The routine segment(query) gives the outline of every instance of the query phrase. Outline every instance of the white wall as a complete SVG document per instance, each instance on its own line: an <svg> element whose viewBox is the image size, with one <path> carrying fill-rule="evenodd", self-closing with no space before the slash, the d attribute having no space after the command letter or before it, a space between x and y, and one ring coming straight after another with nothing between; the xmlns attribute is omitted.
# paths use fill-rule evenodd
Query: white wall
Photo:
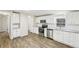
<svg viewBox="0 0 79 59"><path fill-rule="evenodd" d="M9 32L8 31L8 17L4 15L0 15L0 32L5 31Z"/></svg>
<svg viewBox="0 0 79 59"><path fill-rule="evenodd" d="M28 23L29 25L28 20L28 16L24 14L20 14L20 26L21 36L29 35L28 34Z"/></svg>

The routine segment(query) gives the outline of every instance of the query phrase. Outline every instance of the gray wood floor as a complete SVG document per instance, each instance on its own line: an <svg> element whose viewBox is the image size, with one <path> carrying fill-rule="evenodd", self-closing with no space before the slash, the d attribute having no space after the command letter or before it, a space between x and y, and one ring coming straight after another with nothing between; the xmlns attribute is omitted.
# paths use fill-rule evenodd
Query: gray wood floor
<svg viewBox="0 0 79 59"><path fill-rule="evenodd" d="M31 33L30 32L28 36L21 37L14 39L13 40L9 39L8 33L7 32L3 32L1 33L0 34L0 47L3 48L69 48L69 46L59 43L53 40L51 40L47 38L40 36L36 34Z"/></svg>

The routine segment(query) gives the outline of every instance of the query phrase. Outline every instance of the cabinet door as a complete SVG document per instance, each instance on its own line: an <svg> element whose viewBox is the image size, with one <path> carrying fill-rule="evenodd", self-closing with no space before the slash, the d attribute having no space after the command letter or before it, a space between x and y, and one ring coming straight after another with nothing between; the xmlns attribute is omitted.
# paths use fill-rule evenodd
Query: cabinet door
<svg viewBox="0 0 79 59"><path fill-rule="evenodd" d="M55 40L62 43L69 45L73 47L79 47L79 40L77 39L79 39L78 35L77 35L74 33L69 32L59 31L54 30L53 36L54 40Z"/></svg>
<svg viewBox="0 0 79 59"><path fill-rule="evenodd" d="M76 12L72 14L72 24L79 24L79 12Z"/></svg>
<svg viewBox="0 0 79 59"><path fill-rule="evenodd" d="M64 32L63 40L64 38L64 40L62 41L68 45L73 46L71 47L75 46L76 36L76 34L74 33L68 32Z"/></svg>
<svg viewBox="0 0 79 59"><path fill-rule="evenodd" d="M46 20L46 17L42 16L43 17L37 17L35 23L40 23L40 20Z"/></svg>
<svg viewBox="0 0 79 59"><path fill-rule="evenodd" d="M73 13L69 13L66 15L67 23L70 24L79 24L79 12L71 12Z"/></svg>
<svg viewBox="0 0 79 59"><path fill-rule="evenodd" d="M63 42L63 32L56 30L54 30L53 33L53 39L59 42Z"/></svg>
<svg viewBox="0 0 79 59"><path fill-rule="evenodd" d="M74 47L78 47L79 49L79 33L74 34L76 35L76 38L74 40L74 44L73 45Z"/></svg>
<svg viewBox="0 0 79 59"><path fill-rule="evenodd" d="M79 30L79 25L78 27L79 23L79 12L71 12L73 13L68 13L66 16L66 28L69 29L75 30Z"/></svg>

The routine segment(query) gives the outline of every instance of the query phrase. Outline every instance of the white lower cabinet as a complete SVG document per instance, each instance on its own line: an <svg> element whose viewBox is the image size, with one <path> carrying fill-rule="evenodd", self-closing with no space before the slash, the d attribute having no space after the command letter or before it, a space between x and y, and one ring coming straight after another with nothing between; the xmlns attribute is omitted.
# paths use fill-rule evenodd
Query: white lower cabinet
<svg viewBox="0 0 79 59"><path fill-rule="evenodd" d="M63 36L64 42L65 44L66 42L66 44L71 46L74 47L79 47L79 34L77 33L64 32L64 38Z"/></svg>
<svg viewBox="0 0 79 59"><path fill-rule="evenodd" d="M73 46L76 47L78 47L79 49L79 34L78 33L74 34L76 35L76 39L74 39L74 41L72 42L74 42Z"/></svg>
<svg viewBox="0 0 79 59"><path fill-rule="evenodd" d="M74 47L75 40L76 38L76 34L75 33L65 32L64 31L63 37L63 41L64 43L73 47Z"/></svg>
<svg viewBox="0 0 79 59"><path fill-rule="evenodd" d="M59 42L62 42L63 40L63 32L55 30L53 30L53 39Z"/></svg>
<svg viewBox="0 0 79 59"><path fill-rule="evenodd" d="M77 33L66 32L64 31L54 30L53 33L53 39L57 41L65 44L73 47L79 47L79 34Z"/></svg>

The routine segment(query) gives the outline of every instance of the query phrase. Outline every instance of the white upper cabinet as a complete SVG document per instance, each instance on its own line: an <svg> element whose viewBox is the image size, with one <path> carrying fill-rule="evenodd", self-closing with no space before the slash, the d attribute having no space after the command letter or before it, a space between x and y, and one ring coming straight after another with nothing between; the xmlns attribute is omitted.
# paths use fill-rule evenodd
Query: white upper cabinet
<svg viewBox="0 0 79 59"><path fill-rule="evenodd" d="M79 12L71 12L73 13L69 13L66 15L67 23L68 24L79 24Z"/></svg>
<svg viewBox="0 0 79 59"><path fill-rule="evenodd" d="M66 24L67 24L66 28L69 29L75 30L79 31L79 12L70 12L72 13L68 13L66 16Z"/></svg>
<svg viewBox="0 0 79 59"><path fill-rule="evenodd" d="M48 16L46 20L47 22L47 23L51 24L52 23L53 24L54 23L54 19L53 15L49 16Z"/></svg>
<svg viewBox="0 0 79 59"><path fill-rule="evenodd" d="M53 15L49 15L51 16L46 16L36 17L36 23L40 23L40 20L46 20L46 23L53 23Z"/></svg>

